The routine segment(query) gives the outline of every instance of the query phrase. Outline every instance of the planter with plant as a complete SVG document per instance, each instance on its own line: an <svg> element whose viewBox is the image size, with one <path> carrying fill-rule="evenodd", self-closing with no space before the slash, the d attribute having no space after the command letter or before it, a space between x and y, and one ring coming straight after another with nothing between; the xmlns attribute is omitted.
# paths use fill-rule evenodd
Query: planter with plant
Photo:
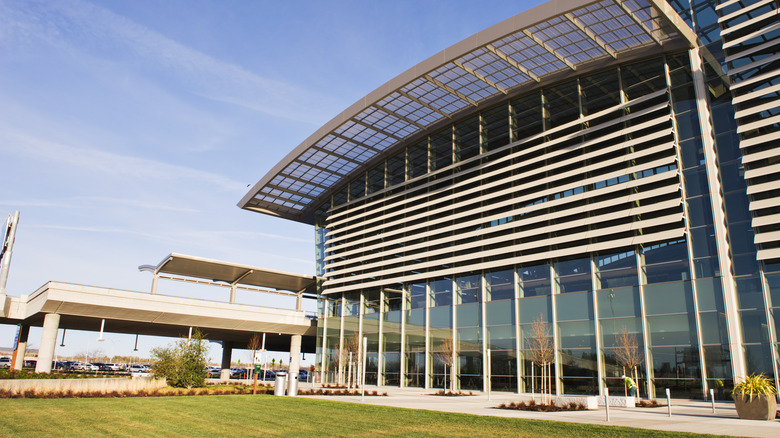
<svg viewBox="0 0 780 438"><path fill-rule="evenodd" d="M775 419L777 410L776 395L776 390L773 379L769 379L763 374L756 375L754 374L744 378L741 382L736 385L732 393L739 418L743 419L758 420L764 420L766 421Z"/></svg>

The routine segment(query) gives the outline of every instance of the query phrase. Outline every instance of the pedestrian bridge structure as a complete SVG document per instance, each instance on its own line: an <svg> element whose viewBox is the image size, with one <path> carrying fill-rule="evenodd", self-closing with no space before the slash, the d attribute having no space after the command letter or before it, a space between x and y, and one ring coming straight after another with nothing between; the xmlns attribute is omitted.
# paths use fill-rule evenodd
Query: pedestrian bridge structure
<svg viewBox="0 0 780 438"><path fill-rule="evenodd" d="M43 326L36 372L50 372L59 328L106 332L175 337L188 336L193 328L199 328L210 341L220 342L223 346L222 368L224 374L229 371L232 348L247 348L250 338L255 334L264 334L265 349L275 351L289 351L297 369L300 352L315 352L316 315L302 311L302 300L316 298L316 277L306 276L178 254L171 254L158 265L143 265L139 270L151 272L153 276L151 293L55 282L48 282L33 293L16 297L0 297L4 302L0 315L0 323L20 325L16 363L21 367L30 326ZM230 288L230 297L228 302L157 294L157 283L160 278ZM254 291L260 294L286 295L295 297L295 309L284 309L236 303L236 289Z"/></svg>

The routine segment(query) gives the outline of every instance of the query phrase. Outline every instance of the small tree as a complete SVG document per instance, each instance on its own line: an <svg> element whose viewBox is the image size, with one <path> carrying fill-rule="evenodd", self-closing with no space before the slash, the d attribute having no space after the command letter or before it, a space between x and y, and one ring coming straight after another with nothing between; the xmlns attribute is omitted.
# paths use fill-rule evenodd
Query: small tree
<svg viewBox="0 0 780 438"><path fill-rule="evenodd" d="M358 333L354 333L353 335L345 338L344 347L345 353L348 358L348 377L347 386L350 387L357 386L356 382L360 381L358 376L360 347L360 338Z"/></svg>
<svg viewBox="0 0 780 438"><path fill-rule="evenodd" d="M540 313L538 318L531 323L531 331L527 338L528 343L531 351L532 371L532 382L533 380L533 368L534 364L540 367L541 386L540 391L542 395L542 403L546 394L551 396L552 382L552 377L551 366L554 361L555 352L553 343L548 331L547 324Z"/></svg>
<svg viewBox="0 0 780 438"><path fill-rule="evenodd" d="M448 337L443 340L438 352L434 352L434 356L443 363L445 370L445 388L446 386L446 377L447 371L449 368L450 382L450 391L454 393L454 381L455 383L454 374L454 359L455 349L452 337Z"/></svg>
<svg viewBox="0 0 780 438"><path fill-rule="evenodd" d="M256 333L250 337L248 344L248 349L252 350L252 371L253 373L255 363L256 365L255 358L256 352L262 348L262 341L260 335Z"/></svg>
<svg viewBox="0 0 780 438"><path fill-rule="evenodd" d="M207 346L203 335L197 328L190 339L182 338L169 347L156 347L151 351L153 360L152 369L155 377L165 378L170 386L191 388L205 386L207 359Z"/></svg>
<svg viewBox="0 0 780 438"><path fill-rule="evenodd" d="M636 397L640 398L639 389L639 379L638 366L642 364L644 360L643 355L639 350L637 337L633 334L629 334L627 329L624 325L621 329L615 340L615 354L617 361L623 368L625 375L627 369L629 375L633 378L637 386ZM624 390L625 389L625 380L624 382Z"/></svg>

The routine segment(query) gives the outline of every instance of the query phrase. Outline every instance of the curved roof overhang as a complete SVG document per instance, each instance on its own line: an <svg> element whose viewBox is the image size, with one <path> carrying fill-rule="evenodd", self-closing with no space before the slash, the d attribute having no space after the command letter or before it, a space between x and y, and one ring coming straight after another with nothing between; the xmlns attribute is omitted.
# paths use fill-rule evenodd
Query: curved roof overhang
<svg viewBox="0 0 780 438"><path fill-rule="evenodd" d="M695 34L664 0L554 0L503 21L464 40L427 59L396 77L358 101L319 129L291 152L255 185L237 205L241 208L310 224L314 224L314 210L336 190L358 173L363 172L411 141L441 125L466 116L511 96L518 95L571 76L602 69L611 65L670 51L699 46Z"/></svg>

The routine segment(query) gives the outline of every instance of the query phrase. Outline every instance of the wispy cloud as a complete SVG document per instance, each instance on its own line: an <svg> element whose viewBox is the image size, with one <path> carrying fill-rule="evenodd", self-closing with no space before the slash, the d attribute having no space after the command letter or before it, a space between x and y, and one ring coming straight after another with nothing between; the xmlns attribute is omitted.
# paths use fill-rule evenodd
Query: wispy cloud
<svg viewBox="0 0 780 438"><path fill-rule="evenodd" d="M186 46L159 33L99 6L78 0L63 0L54 2L28 3L26 8L11 7L0 2L0 20L6 30L0 30L0 43L18 45L34 38L44 39L50 44L60 47L76 56L100 57L100 52L111 51L112 56L118 56L119 52L139 64L156 68L158 72L175 80L189 92L212 100L237 105L274 116L307 123L320 122L325 114L331 114L332 110L322 110L327 97L314 95L315 91L304 89L297 85L263 77L234 64L220 60ZM82 44L77 48L71 42L75 39L89 41L88 45ZM309 105L314 99L320 105ZM82 53L85 49L94 53Z"/></svg>
<svg viewBox="0 0 780 438"><path fill-rule="evenodd" d="M91 148L68 145L38 138L26 133L15 131L6 125L0 133L0 147L8 153L25 155L43 161L55 162L62 166L110 175L162 183L173 181L191 180L211 185L220 190L235 191L245 186L241 183L224 176L187 167L144 158L129 156Z"/></svg>
<svg viewBox="0 0 780 438"><path fill-rule="evenodd" d="M0 199L0 205L7 205L17 207L39 207L63 209L68 208L82 208L84 204L102 205L114 205L132 207L136 209L177 212L184 213L197 213L201 211L193 208L175 206L166 204L150 202L139 199L115 198L91 196L76 196L65 198L57 198L56 200L38 199L12 199L6 200Z"/></svg>

